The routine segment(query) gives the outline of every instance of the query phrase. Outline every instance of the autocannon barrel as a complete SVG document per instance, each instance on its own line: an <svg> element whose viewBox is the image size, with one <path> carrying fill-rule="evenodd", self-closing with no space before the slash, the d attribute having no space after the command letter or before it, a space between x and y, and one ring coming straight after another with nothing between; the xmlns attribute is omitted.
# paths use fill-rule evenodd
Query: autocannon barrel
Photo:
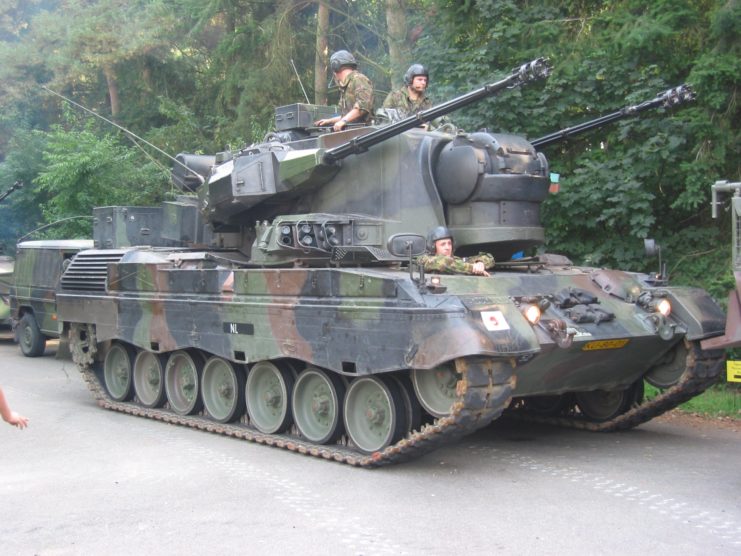
<svg viewBox="0 0 741 556"><path fill-rule="evenodd" d="M646 110L659 107L672 107L695 99L695 94L689 85L684 84L659 94L654 98L639 104L626 106L617 111L583 123L557 131L531 141L532 145L536 148L541 148L613 122L628 117L634 116Z"/></svg>
<svg viewBox="0 0 741 556"><path fill-rule="evenodd" d="M440 104L370 133L353 139L324 153L323 162L327 164L331 164L352 154L357 154L365 151L372 146L382 142L415 127L431 121L494 94L502 89L520 85L530 81L547 77L550 72L550 67L546 58L538 58L513 70L511 74L505 78Z"/></svg>

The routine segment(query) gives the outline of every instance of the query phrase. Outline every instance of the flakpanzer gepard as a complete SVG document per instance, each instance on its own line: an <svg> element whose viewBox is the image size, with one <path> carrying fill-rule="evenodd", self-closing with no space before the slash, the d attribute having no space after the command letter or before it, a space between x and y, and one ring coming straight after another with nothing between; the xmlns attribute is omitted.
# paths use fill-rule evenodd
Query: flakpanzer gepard
<svg viewBox="0 0 741 556"><path fill-rule="evenodd" d="M312 128L312 121L334 114L331 108L297 104L276 110L276 130L261 143L213 156L179 155L172 178L187 195L156 208L106 207L95 210L95 249L79 252L62 276L57 301L73 355L101 406L273 445L355 465L376 466L412 458L484 426L506 411L592 429L611 430L635 426L704 390L717 376L722 360L719 352L700 350L699 340L723 333L724 314L703 290L668 286L662 276L573 266L564 256L546 255L511 260L512 254L544 243L539 209L550 187L548 162L537 148L579 131L655 107L681 102L690 92L682 87L585 125L532 141L514 135L484 132L428 131L420 126L469 103L548 74L545 61L535 59L499 81L398 122L330 133ZM498 260L489 277L426 274L413 259L424 251L427 231L441 224L451 229L459 255L488 251ZM642 398L644 379L662 390L649 402Z"/></svg>

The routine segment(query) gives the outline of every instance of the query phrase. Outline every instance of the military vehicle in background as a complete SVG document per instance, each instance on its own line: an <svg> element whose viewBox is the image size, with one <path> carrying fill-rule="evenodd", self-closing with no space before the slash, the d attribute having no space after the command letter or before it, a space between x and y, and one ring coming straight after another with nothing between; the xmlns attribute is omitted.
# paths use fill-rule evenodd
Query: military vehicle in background
<svg viewBox="0 0 741 556"><path fill-rule="evenodd" d="M741 200L741 182L717 181L711 188L712 199L711 203L713 219L718 217L718 207L722 204L719 198L721 193L731 194L732 250L732 262L736 288L729 292L725 330L723 335L708 339L702 342L703 349L721 349L732 348L741 346Z"/></svg>
<svg viewBox="0 0 741 556"><path fill-rule="evenodd" d="M548 161L536 148L576 133L573 128L533 141L510 134L427 131L419 126L495 93L548 75L547 63L535 59L499 81L390 125L352 128L335 133L312 127L315 120L333 112L328 108L300 104L276 109L276 129L261 143L213 156L179 154L172 179L187 195L158 207L106 207L95 210L95 249L79 252L62 276L56 300L73 356L98 403L106 408L237 437L359 466L377 466L413 458L489 424L506 409L600 431L633 427L699 393L716 379L723 355L700 349L700 340L723 333L724 314L702 289L671 287L658 276L575 266L566 257L548 254L511 260L513 253L538 246L545 240L539 209L550 188ZM424 234L441 224L453 231L458 255L489 251L499 260L490 277L427 274L413 259L425 250ZM593 122L591 128L651 108L679 104L692 95L682 86ZM642 400L644 379L663 388L651 401Z"/></svg>
<svg viewBox="0 0 741 556"><path fill-rule="evenodd" d="M12 330L12 321L10 312L9 291L13 279L14 263L13 257L4 254L4 249L0 249L0 338L5 340L14 338L14 334Z"/></svg>
<svg viewBox="0 0 741 556"><path fill-rule="evenodd" d="M12 321L10 312L9 293L10 288L13 278L14 258L6 254L5 245L0 242L0 339L6 340L14 338L14 333L12 329ZM0 194L0 203L2 203L9 195L23 186L20 181L16 181L13 185Z"/></svg>
<svg viewBox="0 0 741 556"><path fill-rule="evenodd" d="M17 339L22 353L28 357L37 357L44 354L47 339L59 337L62 331L62 322L57 318L56 299L56 289L63 271L76 253L93 247L93 240L37 240L21 242L17 246L14 277L9 283L9 309L15 325Z"/></svg>

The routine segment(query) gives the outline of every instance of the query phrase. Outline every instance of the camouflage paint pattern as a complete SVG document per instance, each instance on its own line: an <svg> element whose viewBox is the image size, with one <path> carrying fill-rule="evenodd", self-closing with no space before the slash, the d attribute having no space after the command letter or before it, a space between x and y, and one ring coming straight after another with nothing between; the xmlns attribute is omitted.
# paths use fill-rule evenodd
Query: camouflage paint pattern
<svg viewBox="0 0 741 556"><path fill-rule="evenodd" d="M91 248L94 242L87 240L40 240L23 242L17 245L15 272L10 292L10 302L13 320L18 321L27 313L33 315L40 330L45 336L58 337L61 331L62 322L57 319L56 296L56 289L63 270L63 264L79 251Z"/></svg>
<svg viewBox="0 0 741 556"><path fill-rule="evenodd" d="M595 269L543 266L538 272L493 272L491 277L440 276L445 292L420 291L406 272L387 269L235 269L233 293L221 290L228 271L216 268L185 269L164 258L162 263L120 263L109 266L109 291L96 297L64 291L59 296L60 311L68 321L96 323L99 341L120 339L147 350L165 352L194 347L241 364L286 357L352 376L415 368L430 369L460 357L483 355L519 360L517 395L553 394L567 391L617 388L631 384L683 338L715 334L723 330L723 314L704 291L692 288L662 288L658 293L672 301L674 333L670 339L662 339L650 319L652 314L630 297L619 298L595 284ZM528 298L553 299L573 289L594 296L598 314L611 314L615 317L601 322L574 322L567 311L552 303L541 319L563 319L575 330L573 345L562 348L543 325L530 325L520 310ZM646 276L610 270L612 283L619 279L626 292L658 291L645 283ZM601 341L615 342L620 347L585 349L586 344ZM501 320L499 328L488 330L485 316L494 314ZM703 319L686 317L701 314Z"/></svg>
<svg viewBox="0 0 741 556"><path fill-rule="evenodd" d="M425 271L432 272L437 272L447 274L465 274L474 275L473 265L478 262L483 263L486 270L493 268L495 262L494 257L487 253L479 253L478 255L464 258L455 256L438 255L424 254L417 258L417 263L422 265Z"/></svg>
<svg viewBox="0 0 741 556"><path fill-rule="evenodd" d="M390 92L383 103L383 108L387 108L396 109L399 113L400 117L404 118L432 107L432 101L424 94L415 100L410 97L407 85L397 90Z"/></svg>
<svg viewBox="0 0 741 556"><path fill-rule="evenodd" d="M393 108L399 112L399 116L405 118L423 110L427 110L428 108L432 108L432 102L428 96L424 94L415 100L410 97L408 87L405 86L395 91L391 91L383 102L383 108Z"/></svg>
<svg viewBox="0 0 741 556"><path fill-rule="evenodd" d="M339 106L341 114L345 115L355 107L365 112L364 117L360 118L359 122L369 121L372 116L374 108L374 100L373 85L368 77L356 70L354 70L346 76L339 85L340 93Z"/></svg>
<svg viewBox="0 0 741 556"><path fill-rule="evenodd" d="M133 348L166 355L182 349L205 360L213 355L242 366L249 378L252 364L267 361L286 363L294 373L310 366L349 378L349 387L385 381L353 381L369 375L420 376L416 371L451 368L456 400L463 400L467 388L487 387L467 399L497 395L495 407L488 407L483 426L503 410L512 394L521 397L627 389L656 369L671 367L666 358L693 341L722 334L725 315L707 294L699 289L670 287L645 275L613 270L574 267L564 257L544 256L526 261L507 261L512 253L544 241L538 213L549 187L547 159L522 137L487 132L450 134L397 127L392 135L370 128L323 134L291 133L219 157L198 191L198 208L213 233L209 247L176 248L121 245L79 252L63 275L57 295L58 310L76 345L72 351L85 374L91 370L94 356L101 358L114 340ZM506 260L490 270L491 277L445 274L424 280L412 268L412 240L404 257L388 241L397 233L420 239L438 224L450 227L462 256L488 251L485 264ZM719 358L688 347L687 384L699 373L704 380L697 389L678 389L631 421L633 427L710 384ZM451 415L473 416L475 404L451 410ZM373 146L359 147L365 135L385 138ZM337 148L353 147L354 156L332 158ZM660 300L673 305L669 316L657 312ZM469 384L462 372L475 367L476 384ZM124 398L120 410L142 411ZM424 397L408 390L410 405ZM362 404L348 409L362 417ZM712 360L708 372L699 359Z"/></svg>
<svg viewBox="0 0 741 556"><path fill-rule="evenodd" d="M11 256L0 255L0 337L11 337L8 328L12 325L9 295L10 288L13 280L14 260Z"/></svg>

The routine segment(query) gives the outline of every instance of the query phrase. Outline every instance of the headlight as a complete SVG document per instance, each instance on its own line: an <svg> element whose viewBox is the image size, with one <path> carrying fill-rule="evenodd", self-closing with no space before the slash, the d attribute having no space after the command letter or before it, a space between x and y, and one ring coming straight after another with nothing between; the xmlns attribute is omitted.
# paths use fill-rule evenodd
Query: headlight
<svg viewBox="0 0 741 556"><path fill-rule="evenodd" d="M654 310L658 312L665 317L668 317L671 313L671 304L669 300L665 298L662 298L654 301L653 306Z"/></svg>
<svg viewBox="0 0 741 556"><path fill-rule="evenodd" d="M525 317L532 325L536 325L539 321L541 317L541 309L536 305L528 305L524 307L523 306L522 311Z"/></svg>

